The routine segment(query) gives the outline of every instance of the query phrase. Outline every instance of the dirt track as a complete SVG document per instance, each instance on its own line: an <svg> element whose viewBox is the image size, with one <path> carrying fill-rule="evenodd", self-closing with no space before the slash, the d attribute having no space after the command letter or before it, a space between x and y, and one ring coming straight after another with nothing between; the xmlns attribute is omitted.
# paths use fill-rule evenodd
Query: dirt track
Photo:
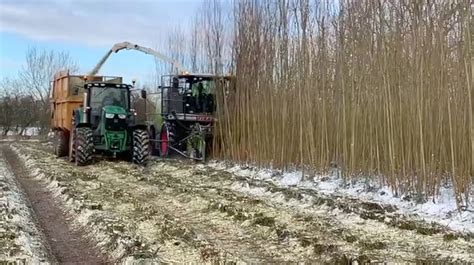
<svg viewBox="0 0 474 265"><path fill-rule="evenodd" d="M78 168L63 160L55 158L38 145L31 144L14 147L31 175L37 175L43 183L48 183L56 202L63 201L62 207L67 210L75 217L69 224L89 231L90 239L114 261L148 260L180 263L210 261L238 261L251 263L295 262L299 261L339 263L377 261L406 262L437 261L473 261L474 243L469 235L456 235L437 226L427 224L396 215L390 206L369 203L343 197L325 196L316 192L299 188L281 188L269 182L242 177L204 165L180 161L153 162L146 169L138 168L126 162L97 161L93 166Z"/></svg>
<svg viewBox="0 0 474 265"><path fill-rule="evenodd" d="M85 240L83 232L75 231L70 227L70 216L63 212L54 200L52 195L42 182L30 176L16 154L9 147L3 146L1 148L2 156L8 163L17 180L26 194L35 214L35 216L46 238L48 244L51 249L52 259L60 263L77 264L101 264L105 262L105 259L100 257L94 246Z"/></svg>

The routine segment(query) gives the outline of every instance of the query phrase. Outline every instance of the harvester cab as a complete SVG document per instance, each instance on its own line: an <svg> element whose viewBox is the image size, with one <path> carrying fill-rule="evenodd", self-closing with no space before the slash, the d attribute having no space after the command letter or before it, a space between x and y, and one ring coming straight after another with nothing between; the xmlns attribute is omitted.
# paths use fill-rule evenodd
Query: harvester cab
<svg viewBox="0 0 474 265"><path fill-rule="evenodd" d="M210 74L205 74L189 73L185 72L177 75L163 76L160 88L161 96L161 108L162 124L158 140L157 138L159 152L162 157L167 157L171 153L176 153L188 158L202 161L206 159L206 153L210 150L212 139L212 129L214 124L217 120L215 116L216 106L216 89L222 89L231 78L227 76L218 76Z"/></svg>

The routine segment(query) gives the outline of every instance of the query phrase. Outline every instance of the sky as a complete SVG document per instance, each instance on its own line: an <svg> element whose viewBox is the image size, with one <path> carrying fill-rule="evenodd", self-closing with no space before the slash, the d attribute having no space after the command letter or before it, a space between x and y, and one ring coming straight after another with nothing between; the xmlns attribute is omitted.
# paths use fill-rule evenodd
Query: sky
<svg viewBox="0 0 474 265"><path fill-rule="evenodd" d="M66 51L79 66L81 74L89 72L108 50L117 42L128 41L160 50L160 46L166 43L169 33L176 29L189 27L193 20L193 15L199 8L204 0L70 0L0 0L0 79L7 77L15 77L25 61L25 54L29 47L35 47L39 49ZM134 51L123 51L112 55L102 69L99 74L106 75L124 76L125 82L130 83L132 79L137 79L139 83L143 84L151 80L155 65L153 57Z"/></svg>

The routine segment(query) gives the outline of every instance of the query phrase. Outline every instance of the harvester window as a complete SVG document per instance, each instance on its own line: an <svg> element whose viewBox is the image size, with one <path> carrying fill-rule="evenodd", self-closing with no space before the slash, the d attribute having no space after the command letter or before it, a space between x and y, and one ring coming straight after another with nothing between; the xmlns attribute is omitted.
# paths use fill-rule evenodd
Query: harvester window
<svg viewBox="0 0 474 265"><path fill-rule="evenodd" d="M192 96L194 100L194 111L201 113L212 113L214 110L214 100L213 96L215 89L215 85L214 80L205 80L199 79L201 80L196 80L192 84Z"/></svg>

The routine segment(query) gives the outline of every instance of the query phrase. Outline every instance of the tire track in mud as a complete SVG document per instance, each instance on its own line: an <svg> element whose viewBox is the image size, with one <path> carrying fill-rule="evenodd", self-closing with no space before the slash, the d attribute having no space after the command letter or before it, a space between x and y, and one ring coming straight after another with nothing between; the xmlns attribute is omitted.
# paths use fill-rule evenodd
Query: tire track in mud
<svg viewBox="0 0 474 265"><path fill-rule="evenodd" d="M39 228L39 225L31 209L31 205L16 179L5 159L3 154L0 150L0 264L28 264L32 263L36 264L51 263L55 262L54 258L51 253L51 249L47 243L44 235Z"/></svg>
<svg viewBox="0 0 474 265"><path fill-rule="evenodd" d="M17 155L8 146L0 146L0 150L4 157L16 179L27 196L36 218L45 236L52 253L53 259L60 263L89 264L103 264L107 262L90 243L86 241L83 232L72 230L70 226L70 218L62 211L53 197L42 184L39 180L30 177L24 166L20 161Z"/></svg>
<svg viewBox="0 0 474 265"><path fill-rule="evenodd" d="M146 195L144 198L130 195L131 186L126 184L132 180L125 179L123 183L118 179L114 179L115 182L111 183L104 181L100 182L100 192L93 194L84 194L76 193L77 197L87 197L87 201L105 202L101 205L96 204L90 206L94 209L104 208L111 212L116 216L120 216L124 219L128 219L126 215L132 214L133 219L133 223L142 223L151 219L148 215L151 214L155 217L164 217L162 218L153 218L154 223L152 225L160 229L160 233L165 236L161 238L153 238L159 240L161 244L163 240L172 241L172 247L178 245L174 238L181 238L183 243L192 245L193 248L198 248L198 255L189 252L177 253L172 250L172 254L184 254L184 260L182 260L164 257L160 257L160 260L171 262L190 262L198 260L201 256L204 260L216 260L215 256L218 254L223 254L224 257L218 257L227 260L243 260L230 255L223 250L223 253L216 253L211 243L207 242L203 236L205 233L189 228L189 223L183 223L176 214L176 209L170 210L165 208L153 206L152 209L153 213L147 212L150 207L144 206L145 202L151 199L146 197L147 193L142 190L138 193ZM93 172L88 171L89 167L77 168L73 167L69 168L67 163L62 165L61 169L65 171L71 169L67 175L61 174L53 174L52 178L59 181L71 176L79 180L90 180L95 178ZM132 252L126 254L132 256L149 257L149 253L142 253ZM114 226L120 230L131 228L118 221ZM72 193L78 185L65 185L66 192ZM86 186L78 188L83 191L89 191L89 189L96 189ZM137 252L146 252L150 250L146 247L142 247ZM143 240L138 239L135 244L142 245ZM134 211L139 211L140 216L134 215ZM122 207L128 210L124 212L119 211ZM54 165L48 168L54 172ZM155 254L160 255L161 252L155 250ZM107 199L112 199L110 204L107 203ZM113 189L117 187L121 187L121 189ZM188 255L192 259L186 259ZM258 248L254 245L254 250ZM170 249L165 247L165 251ZM165 202L163 198L159 198ZM149 233L153 231L146 231Z"/></svg>
<svg viewBox="0 0 474 265"><path fill-rule="evenodd" d="M80 168L61 166L65 170L71 170L75 177L86 179L93 174L97 174L97 181L101 182L101 191L94 196L88 196L88 200L105 202L111 194L118 205L126 205L139 211L142 216L165 216L164 220L154 220L153 226L160 229L150 229L163 234L169 234L185 244L189 244L198 249L199 254L205 258L220 261L275 262L279 261L320 260L320 258L298 240L286 240L288 233L284 227L275 230L274 218L266 216L261 211L243 210L239 218L229 214L230 207L223 206L230 200L243 200L243 205L247 201L252 201L241 196L235 196L233 192L225 191L223 195L216 195L194 202L200 198L199 194L193 191L196 187L190 187L185 184L180 184L176 181L165 177L158 177L161 184L139 181L140 177L144 172L134 169L130 164L106 162L102 161L95 166L108 169L93 173L97 168L92 167ZM145 223L149 220L141 220L132 216L134 223ZM108 210L115 207L104 203L101 207ZM166 253L159 253L166 261ZM88 187L82 186L81 191L87 191ZM147 208L152 209L155 213L146 212ZM117 187L125 194L113 195L119 193ZM123 216L131 212L116 213ZM133 207L133 203L141 205L140 207ZM327 248L319 245L321 251ZM114 175L119 178L107 178ZM141 235L152 231L144 231ZM247 223L242 227L241 222ZM334 246L327 247L334 250Z"/></svg>
<svg viewBox="0 0 474 265"><path fill-rule="evenodd" d="M128 163L102 161L93 166L79 169L57 160L53 160L61 167L77 177L87 179L89 175L96 175L94 181L101 182L99 191L94 192L96 185L91 188L84 182L73 182L80 185L78 192L87 192L89 200L103 202L103 209L125 217L128 222L134 222L138 228L128 229L138 234L150 244L157 240L162 249L154 253L165 256L174 254L175 243L195 248L198 255L186 261L192 261L199 257L223 261L230 260L257 262L310 261L347 262L354 259L361 261L375 260L392 261L416 261L451 260L469 261L469 253L472 253L473 244L460 239L445 241L442 235L427 235L386 225L376 218L365 220L358 215L341 211L318 203L318 196L307 192L297 192L281 188L262 181L257 181L214 170L206 166L177 162L153 162L151 166L144 170L137 169ZM41 151L39 157L51 156ZM256 195L251 189L262 189ZM112 195L113 200L103 195ZM358 206L359 201L351 205ZM148 234L159 234L154 237ZM51 164L45 161L45 166ZM302 203L308 205L300 207ZM117 209L128 208L121 211Z"/></svg>

